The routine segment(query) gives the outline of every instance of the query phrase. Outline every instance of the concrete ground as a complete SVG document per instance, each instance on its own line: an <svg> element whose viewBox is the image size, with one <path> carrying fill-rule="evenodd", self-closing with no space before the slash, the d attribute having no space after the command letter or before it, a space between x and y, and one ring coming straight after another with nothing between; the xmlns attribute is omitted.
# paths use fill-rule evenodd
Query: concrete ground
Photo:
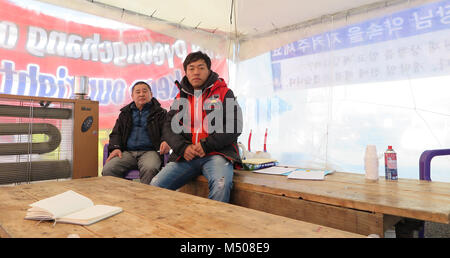
<svg viewBox="0 0 450 258"><path fill-rule="evenodd" d="M425 226L424 237L427 238L450 238L450 225L446 224L437 223L431 222L425 222ZM385 232L385 238L396 238L396 233L394 227L392 227ZM419 237L419 233L418 231L414 231L413 235L414 239Z"/></svg>
<svg viewBox="0 0 450 258"><path fill-rule="evenodd" d="M449 224L445 224L429 222L425 222L425 228L424 237L427 238L450 238L450 226Z"/></svg>

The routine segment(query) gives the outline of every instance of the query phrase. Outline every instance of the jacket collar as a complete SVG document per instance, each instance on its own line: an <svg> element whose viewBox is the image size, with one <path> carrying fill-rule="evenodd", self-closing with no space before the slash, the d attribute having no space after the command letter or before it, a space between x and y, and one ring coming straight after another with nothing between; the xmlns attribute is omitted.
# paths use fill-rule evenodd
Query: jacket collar
<svg viewBox="0 0 450 258"><path fill-rule="evenodd" d="M144 104L146 105L150 105L150 110L155 110L160 108L161 106L157 99L153 97L152 98L148 103ZM135 102L133 100L132 102L120 109L120 111L127 111L131 112L132 108L132 107L136 108Z"/></svg>
<svg viewBox="0 0 450 258"><path fill-rule="evenodd" d="M179 88L179 90L184 92L190 95L194 95L194 89L193 87L188 80L186 76L184 76L180 83L177 81L175 82L176 84ZM215 72L211 70L211 72L209 76L205 82L200 88L203 93L206 89L211 87L215 85L214 84L219 78L218 74Z"/></svg>

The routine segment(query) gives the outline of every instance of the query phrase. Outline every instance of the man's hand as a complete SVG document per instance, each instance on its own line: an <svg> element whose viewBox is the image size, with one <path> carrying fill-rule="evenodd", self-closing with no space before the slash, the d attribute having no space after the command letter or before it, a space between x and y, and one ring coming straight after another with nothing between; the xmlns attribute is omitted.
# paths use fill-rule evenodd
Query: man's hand
<svg viewBox="0 0 450 258"><path fill-rule="evenodd" d="M183 156L185 159L185 160L189 161L193 159L197 156L198 156L202 155L195 150L197 149L195 149L193 144L190 145L186 148Z"/></svg>
<svg viewBox="0 0 450 258"><path fill-rule="evenodd" d="M114 157L119 156L117 157L122 158L122 153L120 149L116 149L114 150L113 150L105 162L105 163L112 159Z"/></svg>
<svg viewBox="0 0 450 258"><path fill-rule="evenodd" d="M169 153L170 149L171 149L169 145L168 145L166 141L163 141L160 146L159 152L160 150L160 155L165 155L163 154Z"/></svg>
<svg viewBox="0 0 450 258"><path fill-rule="evenodd" d="M194 150L199 154L199 157L204 157L206 155L203 149L201 144L200 143L196 143L198 144L193 145Z"/></svg>

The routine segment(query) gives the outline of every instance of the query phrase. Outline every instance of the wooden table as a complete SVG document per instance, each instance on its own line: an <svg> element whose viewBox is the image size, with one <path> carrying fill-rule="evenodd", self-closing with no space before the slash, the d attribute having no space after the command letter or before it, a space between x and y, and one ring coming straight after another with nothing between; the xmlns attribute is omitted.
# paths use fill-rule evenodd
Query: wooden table
<svg viewBox="0 0 450 258"><path fill-rule="evenodd" d="M230 203L283 216L365 235L374 233L384 237L385 230L403 218L410 218L427 221L449 224L450 218L450 183L436 182L407 179L400 179L396 181L386 181L382 177L377 183L366 181L364 174L344 173L336 172L326 176L325 181L301 180L289 179L285 176L253 173L249 171L235 171L233 188ZM207 180L201 175L194 181L183 187L180 191L206 197L208 193Z"/></svg>
<svg viewBox="0 0 450 258"><path fill-rule="evenodd" d="M127 180L111 177L97 177L54 182L44 182L14 186L0 187L0 237L66 237L70 234L77 234L81 237L197 237L242 237L246 238L287 237L366 237L360 235L296 220L259 211L178 192L155 187ZM70 189L89 198L96 204L103 204L123 207L123 212L107 219L88 226L83 226L59 223L54 226L52 222L47 221L39 222L24 219L26 212L32 202L64 192Z"/></svg>

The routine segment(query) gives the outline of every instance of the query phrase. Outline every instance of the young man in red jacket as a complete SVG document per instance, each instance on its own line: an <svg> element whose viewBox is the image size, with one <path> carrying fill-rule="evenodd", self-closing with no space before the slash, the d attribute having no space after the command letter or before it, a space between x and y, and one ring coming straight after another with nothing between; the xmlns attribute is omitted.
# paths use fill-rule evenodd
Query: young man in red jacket
<svg viewBox="0 0 450 258"><path fill-rule="evenodd" d="M176 83L180 91L176 97L168 114L163 131L163 135L174 152L169 157L169 162L152 181L150 185L176 190L198 175L202 174L207 178L209 186L209 198L228 203L232 186L233 172L233 164L241 164L237 143L237 139L242 130L242 112L235 99L233 92L227 86L224 80L211 70L211 60L207 55L199 51L189 54L183 63L185 74L180 84L177 80Z"/></svg>

